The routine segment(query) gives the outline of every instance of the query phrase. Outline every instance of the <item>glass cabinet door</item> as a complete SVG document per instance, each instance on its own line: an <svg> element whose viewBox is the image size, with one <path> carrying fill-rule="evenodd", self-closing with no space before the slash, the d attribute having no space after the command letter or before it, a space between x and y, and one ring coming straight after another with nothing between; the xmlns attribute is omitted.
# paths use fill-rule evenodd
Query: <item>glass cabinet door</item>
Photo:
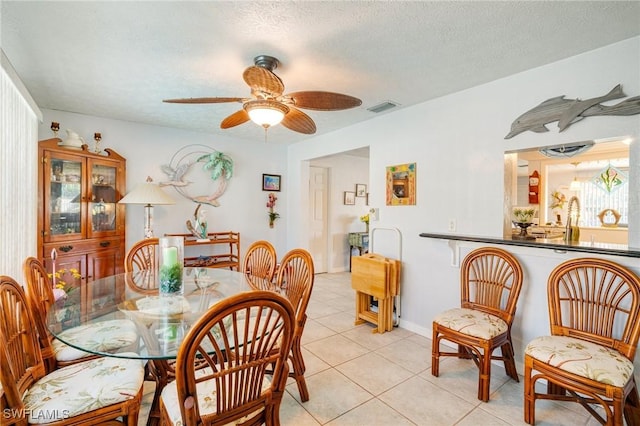
<svg viewBox="0 0 640 426"><path fill-rule="evenodd" d="M111 234L117 229L117 223L116 219L117 211L117 195L116 184L118 176L116 166L109 162L102 163L98 160L90 160L89 165L89 185L90 189L88 209L90 221L88 236L103 236Z"/></svg>
<svg viewBox="0 0 640 426"><path fill-rule="evenodd" d="M83 168L84 162L71 156L67 157L63 154L54 154L45 165L44 183L45 187L44 195L45 215L45 241L54 241L61 238L67 239L75 237L82 238L83 231L82 216L83 191L82 186Z"/></svg>

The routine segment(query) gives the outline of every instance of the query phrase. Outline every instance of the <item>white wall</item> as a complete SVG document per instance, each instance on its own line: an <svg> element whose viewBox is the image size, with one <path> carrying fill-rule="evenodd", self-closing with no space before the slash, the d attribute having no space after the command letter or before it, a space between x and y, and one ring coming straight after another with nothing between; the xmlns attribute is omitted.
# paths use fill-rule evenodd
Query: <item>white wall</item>
<svg viewBox="0 0 640 426"><path fill-rule="evenodd" d="M403 235L402 310L401 325L425 335L430 336L432 317L444 307L459 304L458 268L450 265L451 253L446 242L418 237L421 232L446 233L450 219L456 219L458 234L502 236L504 195L504 151L618 136L632 136L631 172L632 188L640 188L640 115L625 117L592 117L576 123L560 134L555 123L550 123L548 133L525 132L509 140L503 139L515 118L547 99L561 95L584 99L601 96L620 83L628 96L640 96L640 36L616 44L382 116L354 126L290 146L289 151L288 211L292 219L288 224L288 246L302 245L307 239L305 216L298 213L306 208L305 191L297 184L305 174L305 159L370 145L370 205L381 209L379 226L398 227ZM546 277L554 265L572 256L536 249L513 249L524 265L526 278L514 334L517 356L521 357L524 344L535 335L548 333L545 293ZM410 162L417 162L417 206L385 206L385 166ZM631 246L640 247L640 215L630 220L629 238ZM617 258L620 262L640 271L640 261L632 258ZM380 252L394 253L392 236L387 243L380 240ZM634 194L631 203L632 211L640 212L640 196Z"/></svg>
<svg viewBox="0 0 640 426"><path fill-rule="evenodd" d="M408 108L386 114L342 130L312 138L284 149L259 142L247 149L247 142L192 132L116 121L46 110L39 139L50 138L49 123L57 120L63 128L72 128L86 138L98 131L102 132L104 144L133 160L128 165L128 187L150 175L156 179L163 177L158 166L167 162L178 148L191 143L203 143L229 154L236 162L236 174L227 193L221 198L222 206L209 213L211 230L236 230L242 232L244 249L253 240L264 238L274 241L279 252L291 247L306 247L308 242L308 160L366 146L370 147L368 190L370 207L380 207L380 227L397 227L402 233L402 326L427 336L431 334L431 318L444 307L457 305L459 300L458 268L450 265L452 253L446 241L420 238L420 232L447 232L449 219L456 219L458 233L501 237L503 229L504 181L504 151L611 137L632 136L630 181L632 189L640 187L640 115L625 117L592 117L574 124L561 134L552 122L547 133L526 132L508 140L504 139L514 119L546 99L561 95L584 99L603 95L620 83L628 96L640 96L640 36L619 43ZM545 293L546 277L555 264L580 254L527 248L511 248L523 264L525 281L514 329L516 356L521 357L524 344L536 335L548 333ZM385 169L387 165L417 162L417 206L385 206ZM261 173L283 174L284 191L278 195L282 218L273 230L268 229L265 204L267 195L260 190ZM182 200L179 205L156 208L156 233L180 232L196 205ZM128 245L142 236L142 210L128 207ZM376 252L394 257L397 242L392 234L381 236ZM629 224L630 246L640 247L640 214L635 214ZM640 191L631 191L630 211L640 212ZM612 258L640 273L638 258ZM460 245L463 256L473 244Z"/></svg>
<svg viewBox="0 0 640 426"><path fill-rule="evenodd" d="M278 253L285 253L286 245L287 191L277 192L278 199L276 209L281 215L274 228L269 228L266 204L268 192L262 192L262 173L282 174L282 183L286 184L287 179L285 155L287 151L282 146L260 142L252 143L227 137L102 118L53 110L43 110L44 119L39 129L39 140L54 137L49 127L52 120L60 123L60 137L64 139L66 135L65 129L72 129L84 137L89 146L93 148L93 134L99 131L102 135L101 147L112 149L127 159L127 190L131 190L138 183L151 176L156 183L167 179L159 166L169 163L174 153L184 146L192 144L203 144L229 155L234 160L234 174L224 194L219 199L220 207L206 206L209 232L234 231L241 233L241 253L253 242L260 239L267 239L273 243ZM187 233L185 221L192 218L197 204L177 194L173 188L167 188L166 193L176 200L176 205L154 206L154 231L156 236L161 236L165 233ZM128 205L127 210L127 248L143 237L144 220L144 210L142 205ZM187 177L195 185L211 185L205 194L213 192L217 185L208 178L206 173L194 166Z"/></svg>
<svg viewBox="0 0 640 426"><path fill-rule="evenodd" d="M327 168L329 172L328 231L328 272L339 272L348 270L349 261L348 238L348 232L365 232L365 226L358 218L368 212L369 207L365 205L366 197L355 197L355 205L344 205L344 191L355 192L355 184L362 184L369 185L369 159L350 155L335 155L337 156L326 157L310 161L310 165Z"/></svg>

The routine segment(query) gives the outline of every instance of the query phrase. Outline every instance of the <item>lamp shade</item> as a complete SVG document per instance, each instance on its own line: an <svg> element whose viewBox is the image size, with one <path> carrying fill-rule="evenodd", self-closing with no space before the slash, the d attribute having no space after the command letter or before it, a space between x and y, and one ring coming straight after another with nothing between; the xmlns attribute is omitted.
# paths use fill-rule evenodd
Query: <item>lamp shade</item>
<svg viewBox="0 0 640 426"><path fill-rule="evenodd" d="M271 126L279 124L287 113L289 112L289 108L285 105L281 103L269 100L257 100L246 102L243 107L253 122L263 127L267 128Z"/></svg>
<svg viewBox="0 0 640 426"><path fill-rule="evenodd" d="M175 201L170 197L157 185L153 183L151 178L149 176L146 182L139 184L131 191L124 196L119 202L123 204L134 204L157 205L170 205L175 204Z"/></svg>

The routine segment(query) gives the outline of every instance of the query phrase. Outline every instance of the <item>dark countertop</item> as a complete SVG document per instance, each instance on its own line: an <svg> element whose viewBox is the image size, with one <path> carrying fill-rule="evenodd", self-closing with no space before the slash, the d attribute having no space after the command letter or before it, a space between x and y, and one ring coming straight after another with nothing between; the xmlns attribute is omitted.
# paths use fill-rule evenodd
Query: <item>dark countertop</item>
<svg viewBox="0 0 640 426"><path fill-rule="evenodd" d="M420 233L419 237L437 239L485 243L549 249L560 252L571 251L598 254L640 258L640 248L631 248L626 245L619 244L595 243L578 242L576 243L567 243L560 239L544 239L540 238L533 240L519 240L508 237L496 237L474 236L455 234Z"/></svg>

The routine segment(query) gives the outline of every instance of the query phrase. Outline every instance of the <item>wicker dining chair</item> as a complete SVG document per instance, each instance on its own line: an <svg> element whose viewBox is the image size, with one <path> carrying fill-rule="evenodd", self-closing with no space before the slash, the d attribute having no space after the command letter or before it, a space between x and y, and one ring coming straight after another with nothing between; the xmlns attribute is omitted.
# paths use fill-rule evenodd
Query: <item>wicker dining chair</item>
<svg viewBox="0 0 640 426"><path fill-rule="evenodd" d="M127 274L126 279L127 286L131 289L142 294L156 294L158 290L157 270L158 262L158 254L159 238L148 238L136 242L127 252L125 256L124 269Z"/></svg>
<svg viewBox="0 0 640 426"><path fill-rule="evenodd" d="M278 292L286 296L293 306L295 313L295 330L289 359L292 367L289 371L289 377L295 378L302 403L309 400L309 395L304 374L306 369L301 349L301 340L307 317L306 311L311 295L314 283L314 266L312 257L309 252L303 249L293 249L284 255L279 266L275 287Z"/></svg>
<svg viewBox="0 0 640 426"><path fill-rule="evenodd" d="M40 345L47 371L50 372L58 368L97 357L96 355L77 349L54 337L46 326L47 318L50 308L55 302L51 282L43 264L37 258L29 257L23 262L23 271L26 282L26 293L29 307L32 313L38 333ZM86 336L92 336L96 349L106 352L128 350L136 350L139 342L139 338L135 324L131 321L126 319L112 319L75 327L62 331L60 335L65 336L67 341L73 341L73 339L81 339L86 342Z"/></svg>
<svg viewBox="0 0 640 426"><path fill-rule="evenodd" d="M162 425L226 424L279 425L279 409L287 379L287 359L294 331L294 314L292 306L283 296L270 291L256 290L235 295L223 300L214 306L192 326L180 347L177 358L176 380L165 387L161 397ZM195 360L203 360L208 364L206 368L195 370ZM271 365L276 365L270 381L265 369Z"/></svg>
<svg viewBox="0 0 640 426"><path fill-rule="evenodd" d="M121 420L126 426L137 426L143 387L144 366L140 360L109 357L103 357L74 364L47 373L39 346L37 331L23 288L10 277L0 275L0 397L3 408L1 415L2 424L22 424L53 423L57 426L106 423Z"/></svg>
<svg viewBox="0 0 640 426"><path fill-rule="evenodd" d="M478 398L486 403L489 399L491 367L492 360L503 360L507 375L517 382L519 380L515 365L513 345L511 335L511 329L522 284L523 276L521 265L513 255L502 249L491 247L482 247L471 251L464 259L460 271L461 299L461 307L448 310L437 315L433 320L432 365L431 371L433 376L439 376L440 357L449 356L473 360L479 368ZM440 344L443 339L458 345L457 352L444 351ZM501 348L501 356L492 355L496 348Z"/></svg>
<svg viewBox="0 0 640 426"><path fill-rule="evenodd" d="M277 258L276 251L272 244L264 240L259 240L250 245L244 257L242 270L250 283L254 288L261 289L269 289L274 277L277 265Z"/></svg>
<svg viewBox="0 0 640 426"><path fill-rule="evenodd" d="M525 349L524 394L524 420L530 424L535 424L535 402L539 399L578 402L601 423L609 425L622 425L624 416L629 424L638 424L637 412L640 407L640 401L634 375L634 359L640 334L640 278L630 270L609 260L592 258L577 258L563 262L552 271L548 279L547 292L551 335L539 337L531 341ZM547 393L537 392L535 388L537 380L547 380ZM593 408L590 404L602 406L604 417Z"/></svg>

